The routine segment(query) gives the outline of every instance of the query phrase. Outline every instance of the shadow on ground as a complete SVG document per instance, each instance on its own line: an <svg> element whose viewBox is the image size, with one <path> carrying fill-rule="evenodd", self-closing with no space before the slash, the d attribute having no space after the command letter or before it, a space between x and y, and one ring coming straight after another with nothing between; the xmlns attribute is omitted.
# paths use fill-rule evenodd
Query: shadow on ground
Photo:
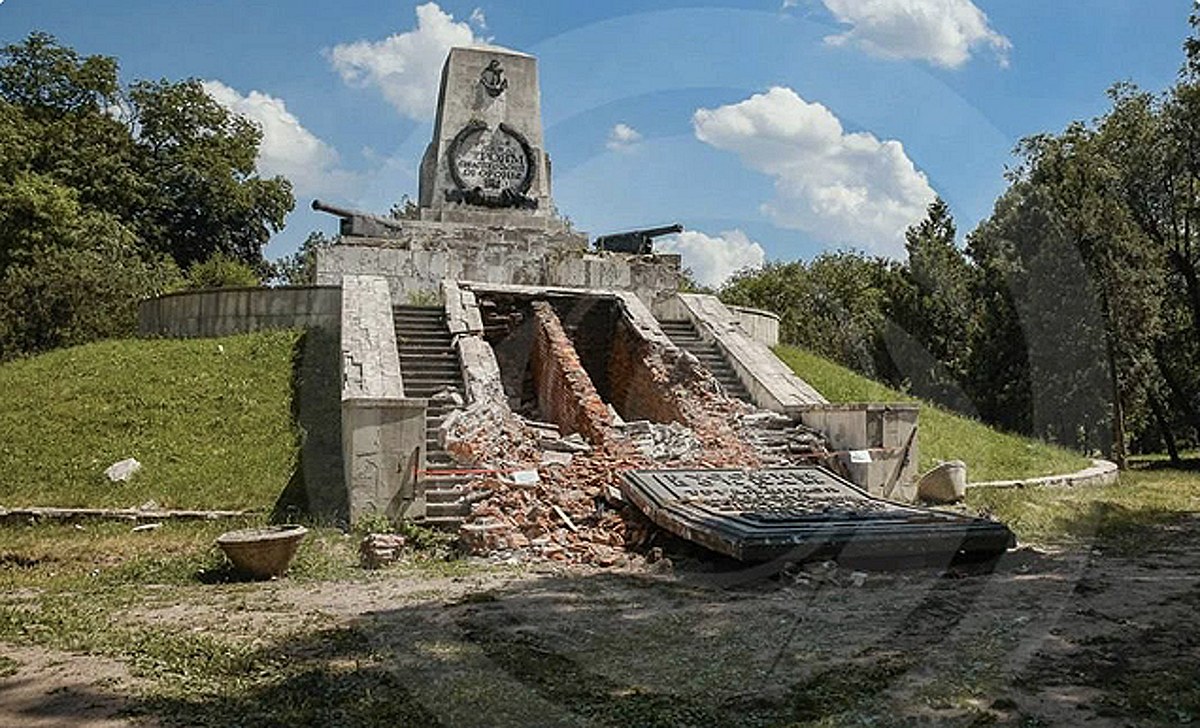
<svg viewBox="0 0 1200 728"><path fill-rule="evenodd" d="M1012 676L1040 676L1050 666L1030 659L1062 614L1075 614L1079 560L1019 550L1000 560L992 574L954 568L862 573L824 567L743 580L733 588L721 588L731 570L714 564L671 576L621 573L549 574L520 578L481 592L467 581L448 588L445 598L381 605L340 625L262 649L223 682L225 689L145 699L134 707L170 725L223 726L329 725L348 726L657 726L912 725L932 720L939 725L1037 725L1050 697L1033 695Z"/></svg>

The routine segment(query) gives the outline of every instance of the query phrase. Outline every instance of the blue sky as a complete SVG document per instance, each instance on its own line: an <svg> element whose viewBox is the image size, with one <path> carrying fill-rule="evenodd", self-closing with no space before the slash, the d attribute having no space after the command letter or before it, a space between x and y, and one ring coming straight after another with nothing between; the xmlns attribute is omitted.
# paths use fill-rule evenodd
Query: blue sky
<svg viewBox="0 0 1200 728"><path fill-rule="evenodd" d="M1183 0L799 0L581 3L558 0L328 3L303 0L0 0L0 42L17 42L34 30L46 30L82 53L117 56L125 79L195 77L206 81L214 97L263 123L266 138L259 168L288 175L297 185L297 210L266 251L272 258L292 251L311 230L336 231L336 221L306 209L314 197L381 213L404 194L417 195L416 167L430 135L437 72L447 45L489 40L539 57L546 145L554 163L554 196L560 211L592 235L678 221L691 231L671 242L700 276L712 283L743 264L811 257L823 250L851 247L894 257L902 255L902 234L934 192L947 199L964 234L991 211L1017 139L1103 113L1106 87L1121 79L1158 91L1170 86L1180 65L1190 3Z"/></svg>

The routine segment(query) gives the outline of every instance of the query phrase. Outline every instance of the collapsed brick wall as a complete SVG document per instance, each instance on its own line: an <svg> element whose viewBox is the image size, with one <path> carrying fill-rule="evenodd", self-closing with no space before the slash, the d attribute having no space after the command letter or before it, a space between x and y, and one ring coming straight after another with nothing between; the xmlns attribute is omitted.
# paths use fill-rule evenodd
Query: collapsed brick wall
<svg viewBox="0 0 1200 728"><path fill-rule="evenodd" d="M565 433L580 433L597 445L609 440L614 420L583 366L554 309L547 302L537 301L532 304L535 326L531 365L539 404L543 417L557 425Z"/></svg>
<svg viewBox="0 0 1200 728"><path fill-rule="evenodd" d="M591 296L570 299L558 298L551 303L576 352L582 366L589 376L596 390L605 401L610 401L609 361L615 326L620 315L619 305L612 298Z"/></svg>
<svg viewBox="0 0 1200 728"><path fill-rule="evenodd" d="M737 418L753 409L724 393L715 378L690 355L679 349L662 345L646 338L627 319L621 318L614 332L609 363L610 402L626 421L643 419L661 423L678 422L693 430L703 446L702 460L710 464L736 463L743 466L759 466L759 460L752 447L741 438L734 425Z"/></svg>
<svg viewBox="0 0 1200 728"><path fill-rule="evenodd" d="M676 422L687 424L687 420L680 408L678 400L668 388L667 373L664 367L650 367L651 346L628 322L622 321L616 327L611 344L611 353L608 364L608 377L611 389L610 401L625 421L648 420L661 423Z"/></svg>

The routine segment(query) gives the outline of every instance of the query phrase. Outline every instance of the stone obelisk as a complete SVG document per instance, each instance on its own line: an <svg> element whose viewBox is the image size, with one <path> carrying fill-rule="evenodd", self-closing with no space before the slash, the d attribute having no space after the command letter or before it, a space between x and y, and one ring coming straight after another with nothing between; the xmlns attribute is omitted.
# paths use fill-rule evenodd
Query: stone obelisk
<svg viewBox="0 0 1200 728"><path fill-rule="evenodd" d="M421 164L419 202L422 220L511 227L550 228L561 226L552 203L549 160L544 148L536 57L493 46L451 48L442 72L434 133Z"/></svg>

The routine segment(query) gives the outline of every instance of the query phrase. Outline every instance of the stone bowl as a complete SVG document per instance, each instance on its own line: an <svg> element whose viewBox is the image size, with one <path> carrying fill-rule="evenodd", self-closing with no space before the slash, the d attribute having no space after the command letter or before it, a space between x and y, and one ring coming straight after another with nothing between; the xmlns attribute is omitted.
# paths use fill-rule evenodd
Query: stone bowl
<svg viewBox="0 0 1200 728"><path fill-rule="evenodd" d="M221 534L215 541L238 571L260 579L279 577L285 573L308 531L305 527L293 523L231 531Z"/></svg>

